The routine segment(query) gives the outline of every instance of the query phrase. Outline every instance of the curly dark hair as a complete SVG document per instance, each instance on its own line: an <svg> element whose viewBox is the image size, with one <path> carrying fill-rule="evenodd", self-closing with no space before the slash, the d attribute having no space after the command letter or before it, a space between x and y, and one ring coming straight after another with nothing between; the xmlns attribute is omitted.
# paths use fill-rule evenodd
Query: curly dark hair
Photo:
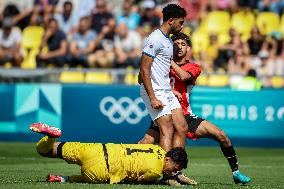
<svg viewBox="0 0 284 189"><path fill-rule="evenodd" d="M186 41L187 45L191 47L192 46L191 41L188 35L185 34L181 32L178 33L173 35L172 34L171 38L173 42L177 40L181 39L185 41Z"/></svg>
<svg viewBox="0 0 284 189"><path fill-rule="evenodd" d="M170 19L171 18L185 18L187 14L186 10L178 5L176 4L169 4L165 7L164 7L162 12L163 14L163 21L166 21Z"/></svg>
<svg viewBox="0 0 284 189"><path fill-rule="evenodd" d="M187 154L185 150L186 149L184 149L180 147L174 147L176 148L172 148L171 150L167 152L165 156L168 157L170 157L173 162L179 165L184 169L188 168L187 167L188 161Z"/></svg>

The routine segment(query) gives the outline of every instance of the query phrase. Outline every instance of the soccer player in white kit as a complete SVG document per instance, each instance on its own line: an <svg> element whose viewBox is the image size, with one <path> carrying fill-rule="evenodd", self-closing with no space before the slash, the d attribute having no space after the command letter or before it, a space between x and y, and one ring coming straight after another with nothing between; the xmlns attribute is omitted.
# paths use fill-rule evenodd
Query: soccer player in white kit
<svg viewBox="0 0 284 189"><path fill-rule="evenodd" d="M167 152L173 147L180 147L184 148L185 144L186 134L188 126L184 117L183 112L178 100L171 90L169 74L171 64L171 60L173 56L173 43L169 36L171 34L177 33L182 30L186 13L185 9L176 4L168 4L163 10L163 22L159 29L154 31L146 38L140 63L139 82L141 86L140 89L140 94L152 119L158 127L160 132L160 146Z"/></svg>

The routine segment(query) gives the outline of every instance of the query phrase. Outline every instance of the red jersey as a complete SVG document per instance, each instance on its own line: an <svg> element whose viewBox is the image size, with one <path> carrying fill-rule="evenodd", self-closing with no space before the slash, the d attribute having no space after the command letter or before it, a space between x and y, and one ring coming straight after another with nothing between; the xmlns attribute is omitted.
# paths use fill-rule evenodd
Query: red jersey
<svg viewBox="0 0 284 189"><path fill-rule="evenodd" d="M187 59L187 62L185 64L179 65L183 70L187 72L191 75L191 79L187 81L182 81L176 74L173 68L170 69L170 75L169 73L171 85L172 86L174 90L178 91L182 96L182 99L179 101L183 110L184 115L187 115L191 113L192 112L191 109L189 101L190 96L191 92L192 89L195 84L195 82L197 78L200 74L202 70L200 66L198 64L190 62Z"/></svg>

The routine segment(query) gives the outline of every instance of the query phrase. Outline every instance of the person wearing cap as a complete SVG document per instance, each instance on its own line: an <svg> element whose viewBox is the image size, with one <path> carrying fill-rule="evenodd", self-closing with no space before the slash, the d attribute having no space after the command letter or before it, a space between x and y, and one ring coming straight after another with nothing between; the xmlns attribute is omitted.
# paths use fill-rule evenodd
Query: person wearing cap
<svg viewBox="0 0 284 189"><path fill-rule="evenodd" d="M21 48L21 42L22 38L21 33L19 29L14 27L14 22L13 24L12 18L5 18L3 21L2 25L2 29L0 31L0 65L2 65L8 62L12 63L13 66L19 66L23 59L23 52Z"/></svg>

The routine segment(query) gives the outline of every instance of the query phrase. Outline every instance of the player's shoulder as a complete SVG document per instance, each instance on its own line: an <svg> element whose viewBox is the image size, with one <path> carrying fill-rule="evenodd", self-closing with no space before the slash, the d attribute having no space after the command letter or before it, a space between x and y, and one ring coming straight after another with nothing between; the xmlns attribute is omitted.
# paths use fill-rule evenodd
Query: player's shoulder
<svg viewBox="0 0 284 189"><path fill-rule="evenodd" d="M151 32L147 38L146 36L146 40L153 40L158 41L161 37L161 33L159 29L154 30L152 33Z"/></svg>
<svg viewBox="0 0 284 189"><path fill-rule="evenodd" d="M190 60L187 60L185 64L182 65L182 67L189 68L201 68L201 66L195 62Z"/></svg>

